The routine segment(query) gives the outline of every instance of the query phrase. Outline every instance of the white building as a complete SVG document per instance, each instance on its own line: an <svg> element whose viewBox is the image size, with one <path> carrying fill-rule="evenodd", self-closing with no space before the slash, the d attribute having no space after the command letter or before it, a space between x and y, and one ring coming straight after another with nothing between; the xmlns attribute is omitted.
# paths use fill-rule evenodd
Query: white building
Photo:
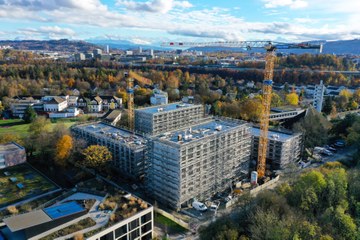
<svg viewBox="0 0 360 240"><path fill-rule="evenodd" d="M321 80L319 85L316 85L315 87L314 94L314 98L313 105L315 109L319 112L323 111L322 110L323 102L324 93L325 91L325 87L322 80Z"/></svg>
<svg viewBox="0 0 360 240"><path fill-rule="evenodd" d="M60 112L64 110L68 107L68 96L63 97L53 96L45 96L47 97L43 97L44 105L44 111L49 112Z"/></svg>
<svg viewBox="0 0 360 240"><path fill-rule="evenodd" d="M80 113L79 109L75 107L70 107L72 108L67 108L63 111L57 112L53 112L49 113L49 118L66 118L75 117L79 115Z"/></svg>
<svg viewBox="0 0 360 240"><path fill-rule="evenodd" d="M167 92L162 91L158 89L154 89L153 94L150 99L151 105L161 105L168 104L168 96Z"/></svg>

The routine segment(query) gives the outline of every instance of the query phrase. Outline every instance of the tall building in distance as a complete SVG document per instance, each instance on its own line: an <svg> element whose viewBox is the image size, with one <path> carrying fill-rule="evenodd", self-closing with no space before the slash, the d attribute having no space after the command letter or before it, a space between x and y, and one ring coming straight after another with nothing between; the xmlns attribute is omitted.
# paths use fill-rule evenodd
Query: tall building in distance
<svg viewBox="0 0 360 240"><path fill-rule="evenodd" d="M157 135L162 133L167 132L186 127L199 123L203 119L204 115L204 107L200 104L190 104L179 102L170 104L139 109L135 110L135 127L136 131L146 134L151 135Z"/></svg>
<svg viewBox="0 0 360 240"><path fill-rule="evenodd" d="M211 119L182 130L177 130L163 134L153 138L151 142L149 162L146 177L147 188L154 199L172 208L180 209L182 205L191 204L194 198L200 200L204 200L219 192L223 191L239 180L245 178L249 171L251 140L249 124L244 122L235 120Z"/></svg>
<svg viewBox="0 0 360 240"><path fill-rule="evenodd" d="M317 85L315 86L314 95L313 105L315 109L319 112L321 112L322 111L323 101L325 89L325 87L322 80L321 80L319 85Z"/></svg>

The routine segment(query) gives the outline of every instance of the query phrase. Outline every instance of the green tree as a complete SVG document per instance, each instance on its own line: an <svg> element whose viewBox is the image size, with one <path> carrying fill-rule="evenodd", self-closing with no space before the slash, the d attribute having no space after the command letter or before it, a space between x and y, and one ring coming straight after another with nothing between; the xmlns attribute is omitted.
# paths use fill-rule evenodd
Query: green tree
<svg viewBox="0 0 360 240"><path fill-rule="evenodd" d="M312 148L316 146L320 146L327 143L328 137L328 129L329 129L331 125L327 120L326 118L325 118L313 108L311 108L313 107L309 108L306 116L300 121L298 123L294 124L294 130L298 132L302 132L303 134L304 140L304 144L306 148Z"/></svg>
<svg viewBox="0 0 360 240"><path fill-rule="evenodd" d="M31 123L36 119L37 115L34 109L30 106L28 106L25 111L23 118L26 123Z"/></svg>
<svg viewBox="0 0 360 240"><path fill-rule="evenodd" d="M107 163L112 160L112 155L106 146L92 145L88 147L83 151L84 158L82 162L83 165L90 168L103 168L106 164Z"/></svg>

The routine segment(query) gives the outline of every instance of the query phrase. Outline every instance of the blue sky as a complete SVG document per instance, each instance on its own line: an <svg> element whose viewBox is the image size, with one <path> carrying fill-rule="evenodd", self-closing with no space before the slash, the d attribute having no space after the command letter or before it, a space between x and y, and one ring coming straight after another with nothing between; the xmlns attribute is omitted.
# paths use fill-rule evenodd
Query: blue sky
<svg viewBox="0 0 360 240"><path fill-rule="evenodd" d="M0 0L0 39L57 39L61 38L78 39L99 39L128 40L135 43L146 44L152 44L164 41L203 41L226 40L265 40L288 41L323 40L331 40L360 38L360 0L221 0L91 0Z"/></svg>

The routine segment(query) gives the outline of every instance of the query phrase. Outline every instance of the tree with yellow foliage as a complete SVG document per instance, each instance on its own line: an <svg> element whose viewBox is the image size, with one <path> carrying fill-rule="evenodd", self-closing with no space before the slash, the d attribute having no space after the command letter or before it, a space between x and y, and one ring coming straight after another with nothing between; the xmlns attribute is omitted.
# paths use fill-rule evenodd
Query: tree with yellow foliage
<svg viewBox="0 0 360 240"><path fill-rule="evenodd" d="M83 165L87 167L94 168L102 168L105 164L111 160L112 160L112 155L110 151L109 151L107 147L98 145L92 145L88 147L83 151L84 158L82 162Z"/></svg>
<svg viewBox="0 0 360 240"><path fill-rule="evenodd" d="M64 135L64 136L60 138L56 145L56 154L55 159L57 164L61 166L66 166L66 161L69 157L72 149L73 147L73 141L72 137L68 135Z"/></svg>
<svg viewBox="0 0 360 240"><path fill-rule="evenodd" d="M290 104L291 105L297 106L299 103L299 96L294 92L291 93L286 95L286 102Z"/></svg>

